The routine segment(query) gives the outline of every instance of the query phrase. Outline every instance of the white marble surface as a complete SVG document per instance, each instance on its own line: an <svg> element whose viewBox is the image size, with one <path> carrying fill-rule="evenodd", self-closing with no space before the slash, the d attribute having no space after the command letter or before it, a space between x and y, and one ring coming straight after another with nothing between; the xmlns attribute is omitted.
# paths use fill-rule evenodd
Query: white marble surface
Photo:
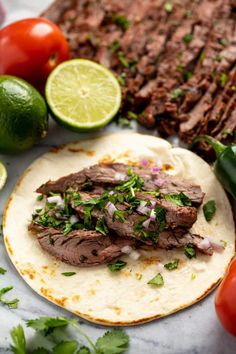
<svg viewBox="0 0 236 354"><path fill-rule="evenodd" d="M236 353L236 339L225 332L220 326L215 314L214 307L214 294L212 294L197 304L187 309L166 318L158 320L148 324L126 329L131 339L131 343L129 354L142 354L146 352L150 354L231 354ZM20 299L19 306L17 310L10 310L0 304L0 353L10 353L8 348L10 343L9 332L12 327L20 323L24 325L24 320L46 315L51 316L70 316L70 314L40 297L30 289L17 273L8 256L1 237L0 242L0 266L6 268L7 272L4 276L0 274L0 288L9 285L13 285L14 289L9 293L9 297L16 297ZM69 132L64 129L59 127L53 122L51 122L48 136L40 145L36 146L30 151L18 156L8 156L0 155L0 159L6 163L9 175L6 187L0 194L0 218L1 220L5 204L17 179L28 165L37 157L46 151L49 147L65 143L83 138L84 136ZM17 18L27 17L37 15L51 0L3 0L8 14L6 21L8 23ZM92 338L96 338L104 333L105 328L101 326L91 324L81 320L82 325L86 331ZM113 131L117 128L115 124L111 124L105 131ZM26 329L27 338L33 337L33 331ZM141 132L148 132L141 129ZM38 341L40 344L40 337Z"/></svg>

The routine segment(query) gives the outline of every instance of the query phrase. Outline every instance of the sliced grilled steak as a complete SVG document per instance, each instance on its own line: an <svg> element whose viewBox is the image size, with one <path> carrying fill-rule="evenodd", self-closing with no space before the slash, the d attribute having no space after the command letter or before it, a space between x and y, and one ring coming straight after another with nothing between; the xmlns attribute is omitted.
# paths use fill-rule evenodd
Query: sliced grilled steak
<svg viewBox="0 0 236 354"><path fill-rule="evenodd" d="M46 251L61 261L74 265L85 267L97 265L110 262L111 261L122 255L121 248L127 245L134 246L135 241L131 239L119 238L114 238L107 236L105 236L93 230L76 230L72 231L66 236L59 230L52 228L42 227L32 223L29 227L29 231L36 233L41 247Z"/></svg>
<svg viewBox="0 0 236 354"><path fill-rule="evenodd" d="M136 114L140 123L148 127L156 126L163 136L179 133L180 137L187 142L200 133L207 133L227 142L235 142L235 124L231 114L222 114L221 105L215 98L224 99L224 91L219 82L222 73L227 75L235 64L236 60L235 41L235 25L236 13L234 0L172 0L170 5L166 4L166 0L123 0L119 2L112 0L57 0L41 15L57 23L63 31L69 43L71 58L81 57L94 60L114 71L121 83L123 102L120 112L122 116L129 117L129 111ZM212 87L216 82L217 86L212 93ZM200 147L206 151L206 144ZM219 104L219 109L213 108ZM215 115L216 110L219 115Z"/></svg>
<svg viewBox="0 0 236 354"><path fill-rule="evenodd" d="M93 183L94 187L103 185L107 187L112 187L116 186L129 177L127 175L128 166L120 163L115 164L104 164L94 165L88 168L86 168L78 172L61 178L55 181L49 181L37 189L38 193L48 194L51 192L64 192L70 189L77 191L85 189L88 184ZM178 193L183 192L194 204L198 205L202 203L204 194L201 190L200 186L194 184L190 181L179 177L172 176L162 172L153 174L150 169L144 169L136 167L132 167L135 174L136 174L143 178L144 182L143 189L147 191L153 191L157 189L157 186L155 182L158 178L162 180L162 184L159 188L161 193L165 194L170 193Z"/></svg>
<svg viewBox="0 0 236 354"><path fill-rule="evenodd" d="M206 240L201 236L187 232L182 235L178 234L178 235L170 231L164 231L159 235L158 242L158 247L160 248L169 249L183 247L186 245L190 244L196 247L196 249L202 253L209 255L213 255L213 249L210 243L211 242L206 242ZM206 246L207 243L207 248Z"/></svg>

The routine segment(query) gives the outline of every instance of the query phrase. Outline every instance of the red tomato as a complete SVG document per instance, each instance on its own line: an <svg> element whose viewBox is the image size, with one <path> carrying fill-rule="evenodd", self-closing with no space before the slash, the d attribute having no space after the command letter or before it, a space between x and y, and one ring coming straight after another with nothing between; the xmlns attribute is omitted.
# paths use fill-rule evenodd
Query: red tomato
<svg viewBox="0 0 236 354"><path fill-rule="evenodd" d="M218 316L221 323L226 330L235 336L236 336L236 258L234 258L230 265L227 273L225 277L219 287L216 294L215 302L216 312Z"/></svg>
<svg viewBox="0 0 236 354"><path fill-rule="evenodd" d="M36 86L42 88L50 72L60 63L68 59L69 57L69 51L67 42L62 32L57 25L48 20L40 18L33 18L15 22L7 26L0 30L0 74L7 74L17 76L22 78Z"/></svg>

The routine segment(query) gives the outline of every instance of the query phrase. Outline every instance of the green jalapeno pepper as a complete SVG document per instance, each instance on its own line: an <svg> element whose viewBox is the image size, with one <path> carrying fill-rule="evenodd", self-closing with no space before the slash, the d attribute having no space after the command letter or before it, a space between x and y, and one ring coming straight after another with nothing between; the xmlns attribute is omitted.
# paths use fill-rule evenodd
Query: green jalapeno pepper
<svg viewBox="0 0 236 354"><path fill-rule="evenodd" d="M200 135L194 139L191 146L196 143L200 141L204 141L211 145L214 150L216 154L216 160L214 164L214 171L216 176L224 188L236 199L236 145L227 146L223 144L217 140L212 137L205 135Z"/></svg>

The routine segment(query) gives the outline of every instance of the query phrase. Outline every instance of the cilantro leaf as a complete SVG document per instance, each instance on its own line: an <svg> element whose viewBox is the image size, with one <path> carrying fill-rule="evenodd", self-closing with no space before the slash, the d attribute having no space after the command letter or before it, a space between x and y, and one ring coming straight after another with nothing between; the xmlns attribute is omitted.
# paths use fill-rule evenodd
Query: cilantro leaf
<svg viewBox="0 0 236 354"><path fill-rule="evenodd" d="M61 342L54 347L52 353L53 354L74 354L77 349L78 345L78 342L73 340L74 341L65 341Z"/></svg>
<svg viewBox="0 0 236 354"><path fill-rule="evenodd" d="M4 275L7 271L7 270L1 267L0 268L0 274Z"/></svg>
<svg viewBox="0 0 236 354"><path fill-rule="evenodd" d="M166 213L166 209L165 209L161 207L155 207L155 211L157 223L157 232L158 234L163 231L166 226L166 217L165 219Z"/></svg>
<svg viewBox="0 0 236 354"><path fill-rule="evenodd" d="M184 92L181 88L177 88L171 91L171 99L175 101L176 99L177 101L177 98L184 96Z"/></svg>
<svg viewBox="0 0 236 354"><path fill-rule="evenodd" d="M211 200L209 201L203 205L203 211L206 221L210 222L215 214L216 210L216 204L214 200Z"/></svg>
<svg viewBox="0 0 236 354"><path fill-rule="evenodd" d="M27 354L26 351L26 344L25 337L23 329L21 325L17 325L19 326L13 328L10 333L12 340L13 344L11 344L11 351L15 354Z"/></svg>
<svg viewBox="0 0 236 354"><path fill-rule="evenodd" d="M196 251L194 246L190 244L186 245L185 244L184 250L184 254L190 259L195 258L196 256Z"/></svg>
<svg viewBox="0 0 236 354"><path fill-rule="evenodd" d="M178 268L179 260L180 259L174 259L173 261L168 263L163 266L170 271Z"/></svg>
<svg viewBox="0 0 236 354"><path fill-rule="evenodd" d="M101 233L101 234L106 235L108 234L108 229L104 220L104 218L100 218L102 219L98 219L96 225L95 229L97 229L95 230Z"/></svg>
<svg viewBox="0 0 236 354"><path fill-rule="evenodd" d="M114 16L113 17L113 22L118 26L124 31L125 31L129 28L130 24L130 22L125 16L121 15L116 15Z"/></svg>
<svg viewBox="0 0 236 354"><path fill-rule="evenodd" d="M11 309L16 309L18 305L19 299L16 299L16 298L12 300L9 300L3 299L3 295L13 289L13 286L7 286L9 287L5 287L0 290L0 302L4 304L5 305L6 305Z"/></svg>
<svg viewBox="0 0 236 354"><path fill-rule="evenodd" d="M91 352L89 348L85 346L81 347L77 353L78 354L91 354Z"/></svg>
<svg viewBox="0 0 236 354"><path fill-rule="evenodd" d="M119 354L123 353L128 349L129 345L129 338L128 336L123 330L119 329L112 329L111 331L107 331L104 335L97 340L96 345L97 351L102 354Z"/></svg>
<svg viewBox="0 0 236 354"><path fill-rule="evenodd" d="M121 260L117 260L116 262L110 263L109 262L108 267L111 272L115 272L119 271L125 267L127 263Z"/></svg>
<svg viewBox="0 0 236 354"><path fill-rule="evenodd" d="M153 285L159 287L164 285L164 280L161 274L159 272L156 276L149 281L148 282L147 284Z"/></svg>
<svg viewBox="0 0 236 354"><path fill-rule="evenodd" d="M113 219L113 220L117 219L119 221L123 223L125 222L125 212L121 210L116 210L115 212L114 210Z"/></svg>
<svg viewBox="0 0 236 354"><path fill-rule="evenodd" d="M192 205L191 201L184 193L180 192L179 194L167 194L164 196L166 200L170 202L179 206L190 206Z"/></svg>
<svg viewBox="0 0 236 354"><path fill-rule="evenodd" d="M39 317L41 318L26 321L26 323L27 327L31 327L32 328L36 331L44 331L44 334L47 335L53 332L55 328L62 327L64 327L73 322L72 321L72 320L60 317L55 318L45 317Z"/></svg>
<svg viewBox="0 0 236 354"><path fill-rule="evenodd" d="M72 231L72 224L68 221L64 223L66 224L65 225L63 229L63 234L66 235Z"/></svg>
<svg viewBox="0 0 236 354"><path fill-rule="evenodd" d="M76 272L65 272L61 273L62 275L67 276L67 277L72 276L76 274Z"/></svg>
<svg viewBox="0 0 236 354"><path fill-rule="evenodd" d="M124 128L128 127L126 128L131 128L131 121L128 119L124 117L120 116L119 117L117 122L119 126Z"/></svg>
<svg viewBox="0 0 236 354"><path fill-rule="evenodd" d="M49 350L45 349L45 348L40 347L36 349L31 352L31 354L50 354Z"/></svg>
<svg viewBox="0 0 236 354"><path fill-rule="evenodd" d="M36 199L38 201L42 201L44 197L44 195L42 194L40 195L38 195Z"/></svg>
<svg viewBox="0 0 236 354"><path fill-rule="evenodd" d="M183 36L182 40L187 44L188 44L192 41L193 37L193 35L191 34L187 34Z"/></svg>

